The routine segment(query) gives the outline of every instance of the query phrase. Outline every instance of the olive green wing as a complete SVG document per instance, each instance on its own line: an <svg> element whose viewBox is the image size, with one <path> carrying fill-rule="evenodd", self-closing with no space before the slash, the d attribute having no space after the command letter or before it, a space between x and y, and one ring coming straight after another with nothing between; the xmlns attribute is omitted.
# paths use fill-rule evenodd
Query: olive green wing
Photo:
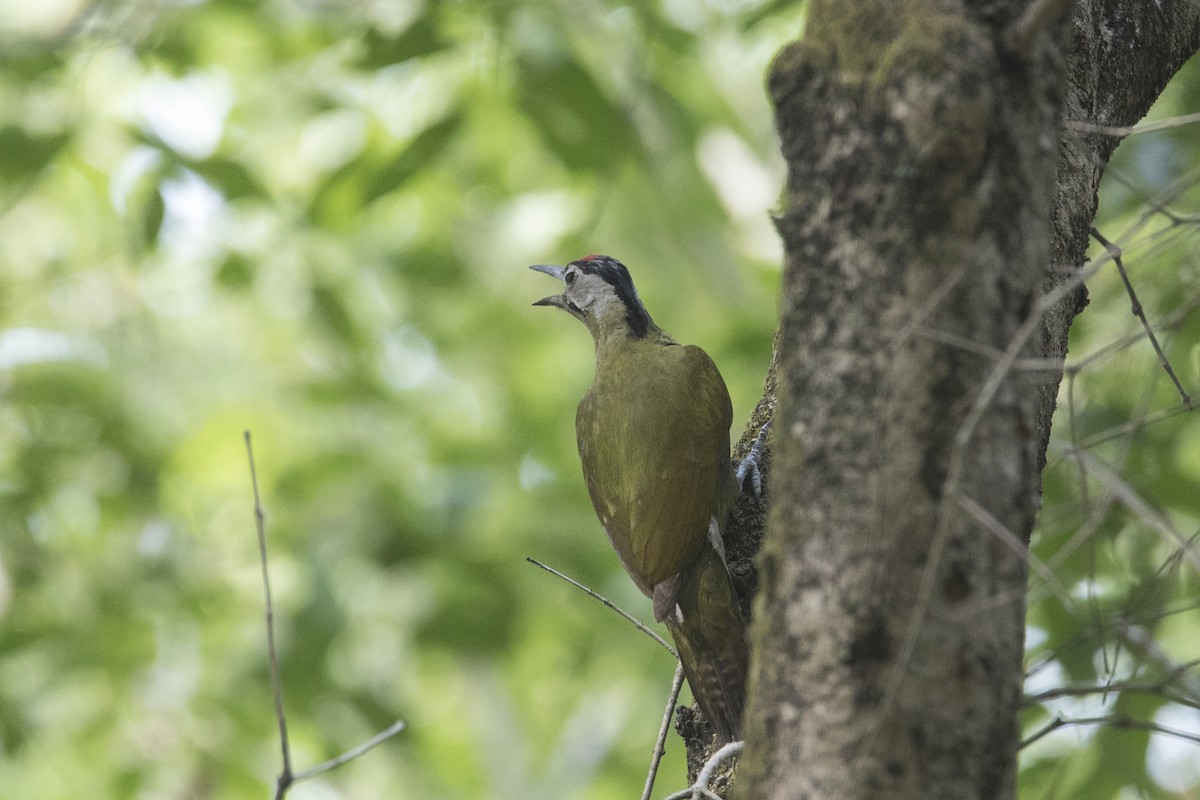
<svg viewBox="0 0 1200 800"><path fill-rule="evenodd" d="M720 491L726 486L730 469L728 436L733 412L725 385L712 360L699 347L674 345L647 350L644 363L631 365L616 385L593 386L581 403L577 417L577 433L584 472L594 507L624 565L644 594L652 595L655 586L674 577L696 558L705 543Z"/></svg>
<svg viewBox="0 0 1200 800"><path fill-rule="evenodd" d="M643 581L634 552L630 518L632 499L628 486L637 477L637 471L629 466L636 458L637 443L629 438L628 427L620 418L620 398L612 399L594 384L579 403L576 419L577 439L584 479L596 514L623 565L641 591L650 597L654 586Z"/></svg>
<svg viewBox="0 0 1200 800"><path fill-rule="evenodd" d="M653 460L645 480L639 483L631 514L634 553L640 556L640 567L646 579L652 586L677 574L694 560L708 538L709 527L730 471L729 432L732 421L732 407L726 386L714 363L703 350L695 346L675 346L667 349L671 363L666 372L678 376L664 393L672 398L674 411L660 424L642 432L653 443Z"/></svg>

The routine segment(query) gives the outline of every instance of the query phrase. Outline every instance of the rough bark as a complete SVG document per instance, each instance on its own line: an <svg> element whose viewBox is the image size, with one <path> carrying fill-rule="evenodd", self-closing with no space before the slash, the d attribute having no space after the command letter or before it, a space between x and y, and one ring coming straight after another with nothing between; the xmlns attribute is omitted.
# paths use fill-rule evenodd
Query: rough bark
<svg viewBox="0 0 1200 800"><path fill-rule="evenodd" d="M1063 358L1070 321L1084 305L1083 291L1058 291L1058 303L1043 299L1074 278L1083 259L1099 178L1117 139L1067 125L1060 140L1060 120L1122 127L1138 120L1176 69L1198 45L1200 3L1079 2L1070 21L1035 28L1031 48L1014 47L1011 33L1027 2L926 0L813 3L807 38L780 53L769 78L789 174L785 210L778 224L787 251L778 348L779 378L768 530L759 560L746 750L739 772L739 797L1012 797L1014 788L1026 580L1021 548L1032 528L1059 375L1003 369L1003 355ZM773 407L770 378L762 412Z"/></svg>

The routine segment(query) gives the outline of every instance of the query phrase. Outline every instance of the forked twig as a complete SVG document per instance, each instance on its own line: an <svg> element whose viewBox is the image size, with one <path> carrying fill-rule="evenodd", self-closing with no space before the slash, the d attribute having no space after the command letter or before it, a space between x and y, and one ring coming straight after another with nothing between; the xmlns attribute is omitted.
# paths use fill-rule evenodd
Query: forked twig
<svg viewBox="0 0 1200 800"><path fill-rule="evenodd" d="M656 742L641 800L648 800L652 792L658 768L665 751L665 742L669 729L671 717L680 693L684 676L681 662L676 668L672 686ZM531 557L525 557L528 562L571 584L619 615L657 642L678 660L678 652L658 634L636 618L614 603L593 590L559 571Z"/></svg>
<svg viewBox="0 0 1200 800"><path fill-rule="evenodd" d="M1141 341L1146 336L1143 329L1107 343L1088 353L1064 365L1062 370L1068 374L1077 374L1082 372L1084 368L1097 361L1129 347ZM1151 329L1171 330L1180 326L1194 312L1200 307L1200 296L1190 299L1163 319L1151 322Z"/></svg>
<svg viewBox="0 0 1200 800"><path fill-rule="evenodd" d="M663 800L699 800L703 798L707 800L722 800L719 796L707 788L719 766L730 758L741 753L744 746L744 741L735 741L727 744L720 748L711 756L698 773L696 780L689 788L670 795Z"/></svg>
<svg viewBox="0 0 1200 800"><path fill-rule="evenodd" d="M1083 452L1080 456L1088 461L1088 466L1092 473L1114 497L1146 524L1149 528L1160 535L1167 544L1175 546L1186 560L1200 573L1200 550L1194 547L1189 538L1184 537L1168 517L1155 508L1132 487L1104 464L1089 453Z"/></svg>
<svg viewBox="0 0 1200 800"><path fill-rule="evenodd" d="M1040 559L1036 557L1019 537L976 501L967 495L961 495L958 500L959 506L1029 565L1032 571L1038 574L1067 607L1073 604L1072 598L1058 580L1053 571Z"/></svg>
<svg viewBox="0 0 1200 800"><path fill-rule="evenodd" d="M357 758L398 733L406 727L405 720L398 720L389 727L357 746L348 750L342 754L301 772L297 773L293 776L293 783L300 782L336 768Z"/></svg>
<svg viewBox="0 0 1200 800"><path fill-rule="evenodd" d="M1022 741L1019 746L1021 750L1052 732L1061 728L1074 725L1104 725L1112 728L1140 730L1172 736L1182 740L1200 744L1200 734L1195 734L1161 725L1154 722L1118 716L1108 716L1077 718L1067 718L1056 715L1048 724Z"/></svg>
<svg viewBox="0 0 1200 800"><path fill-rule="evenodd" d="M670 727L670 723L681 689L684 676L682 663L679 663L676 668L672 686L667 702L655 747L641 800L649 800L652 792L658 768L665 751L665 741Z"/></svg>
<svg viewBox="0 0 1200 800"><path fill-rule="evenodd" d="M1175 373L1170 363L1145 315L1143 308L1123 265L1121 249L1103 236L1095 227L1090 227L1090 234L1108 251L1114 262L1131 301L1133 314L1139 319L1155 351L1162 366L1174 384L1184 404L1189 410L1193 408L1192 400Z"/></svg>
<svg viewBox="0 0 1200 800"><path fill-rule="evenodd" d="M958 497L966 468L968 446L985 414L1006 379L1011 373L1028 341L1040 327L1043 316L1098 271L1106 259L1098 257L1082 267L1066 280L1038 298L1030 314L1015 331L1002 355L997 359L954 437L945 478L942 484L942 498L922 577L897 657L885 686L883 696L876 713L882 718L888 714L897 696L916 645L918 633L928 610L941 557L950 534L952 499ZM878 726L860 746L859 752L866 752L878 731Z"/></svg>
<svg viewBox="0 0 1200 800"><path fill-rule="evenodd" d="M1200 700L1190 696L1189 688L1186 684L1187 673L1196 666L1197 662L1194 661L1179 665L1174 665L1159 679L1154 681L1133 679L1109 681L1103 684L1077 684L1055 687L1024 697L1021 704L1025 709L1052 700L1065 697L1080 697L1114 692L1157 695L1177 704L1200 710ZM1184 694L1171 691L1174 686L1183 690Z"/></svg>
<svg viewBox="0 0 1200 800"><path fill-rule="evenodd" d="M1152 412L1142 417L1113 427L1084 438L1078 445L1079 449L1086 451L1096 446L1137 431L1179 415L1190 411L1187 407L1181 405Z"/></svg>
<svg viewBox="0 0 1200 800"><path fill-rule="evenodd" d="M282 800L291 786L296 783L307 780L334 769L362 755L403 730L405 726L404 720L398 720L385 730L359 745L334 758L298 773L293 772L282 693L274 628L274 612L269 580L268 561L265 537L265 517L258 485L250 432L246 429L244 436L254 496L254 509L260 556L265 602L265 612L268 646L270 679L276 718L280 734L283 767L276 781L274 800Z"/></svg>
<svg viewBox="0 0 1200 800"><path fill-rule="evenodd" d="M277 779L275 793L276 800L280 800L294 781L285 713L283 707L281 684L279 674L279 666L274 629L274 612L269 580L268 561L265 537L265 515L262 507L252 447L250 430L245 430L244 435L253 489L255 521L260 553L260 560L265 602L265 613L269 660L269 671L275 714L279 731L283 768Z"/></svg>

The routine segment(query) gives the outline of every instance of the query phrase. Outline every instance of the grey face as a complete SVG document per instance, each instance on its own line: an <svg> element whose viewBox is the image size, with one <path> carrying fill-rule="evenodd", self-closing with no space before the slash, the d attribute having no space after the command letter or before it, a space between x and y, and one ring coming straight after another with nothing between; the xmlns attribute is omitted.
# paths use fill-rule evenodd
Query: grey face
<svg viewBox="0 0 1200 800"><path fill-rule="evenodd" d="M549 296L538 301L533 305L550 305L562 308L586 323L609 318L619 313L635 338L644 336L652 320L642 305L626 267L617 260L607 256L587 256L563 267L555 265L532 265L531 269L545 273L565 282L563 294Z"/></svg>

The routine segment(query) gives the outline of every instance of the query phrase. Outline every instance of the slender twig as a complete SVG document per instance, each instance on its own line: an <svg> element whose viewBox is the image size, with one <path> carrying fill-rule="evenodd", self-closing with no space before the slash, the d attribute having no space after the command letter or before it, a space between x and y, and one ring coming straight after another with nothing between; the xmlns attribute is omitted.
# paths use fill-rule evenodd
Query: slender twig
<svg viewBox="0 0 1200 800"><path fill-rule="evenodd" d="M698 800L702 798L704 800L724 800L723 798L706 788L696 785L667 796L664 800Z"/></svg>
<svg viewBox="0 0 1200 800"><path fill-rule="evenodd" d="M1056 715L1050 722L1034 733L1019 743L1018 749L1022 749L1032 744L1065 724L1062 716Z"/></svg>
<svg viewBox="0 0 1200 800"><path fill-rule="evenodd" d="M1177 704L1195 709L1200 709L1200 701L1195 700L1169 691L1169 680L1150 683L1135 681L1114 681L1096 685L1066 686L1049 689L1023 698L1022 707L1032 707L1051 700L1067 697L1084 697L1097 694L1105 694L1116 692L1127 694L1150 694L1161 697Z"/></svg>
<svg viewBox="0 0 1200 800"><path fill-rule="evenodd" d="M283 768L276 781L274 800L282 800L292 785L330 771L362 755L403 730L406 724L403 720L398 720L385 730L377 734L370 739L334 758L298 773L293 773L286 721L283 705L278 656L274 631L274 611L270 588L265 532L265 514L261 503L250 433L247 429L244 435L252 482L255 506L254 511L259 545L265 601L265 611L268 645L270 676L276 718L280 734Z"/></svg>
<svg viewBox="0 0 1200 800"><path fill-rule="evenodd" d="M1150 122L1143 122L1131 127L1125 126L1105 126L1083 121L1073 120L1066 120L1065 127L1087 133L1093 133L1117 137L1122 137L1178 127L1189 124L1200 122L1200 113L1193 113Z"/></svg>
<svg viewBox="0 0 1200 800"><path fill-rule="evenodd" d="M1086 459L1093 474L1105 487L1118 500L1165 540L1180 550L1183 557L1190 561L1195 569L1200 573L1200 553L1169 519L1147 501L1131 486L1118 475L1089 453L1084 452L1080 456Z"/></svg>
<svg viewBox="0 0 1200 800"><path fill-rule="evenodd" d="M697 775L696 784L702 786L707 786L720 765L729 759L741 753L744 746L743 740L728 743L716 751L709 759Z"/></svg>
<svg viewBox="0 0 1200 800"><path fill-rule="evenodd" d="M1074 452L1079 453L1079 423L1074 391L1077 371L1066 372L1067 382L1067 399L1071 445ZM1090 506L1086 466L1083 459L1077 456L1076 460L1080 489L1080 498L1083 508L1086 509Z"/></svg>
<svg viewBox="0 0 1200 800"><path fill-rule="evenodd" d="M1195 187L1200 178L1200 168L1193 168L1165 188L1154 197L1145 200L1145 207L1127 227L1117 239L1126 243L1125 250L1131 250L1168 235L1178 235L1181 226L1200 221L1200 215L1192 214L1179 214L1168 209L1168 204L1179 200L1185 193ZM1158 216L1166 216L1173 224L1145 234L1141 239L1134 239L1133 234L1145 228Z"/></svg>
<svg viewBox="0 0 1200 800"><path fill-rule="evenodd" d="M283 705L279 667L274 628L274 612L269 580L268 561L265 534L265 514L261 503L250 431L246 429L244 436L253 487L255 520L260 553L260 560L265 602L265 613L268 647L270 679L276 718L280 736L283 768L276 781L275 800L281 800L294 779L289 744L286 720Z"/></svg>
<svg viewBox="0 0 1200 800"><path fill-rule="evenodd" d="M404 720L398 720L389 727L357 746L336 757L293 775L293 783L304 781L331 770L359 757L400 732L407 726Z"/></svg>
<svg viewBox="0 0 1200 800"><path fill-rule="evenodd" d="M1101 479L1099 483L1103 491L1096 505L1089 510L1083 523L1079 528L1048 562L1050 568L1056 570L1081 547L1090 542L1094 550L1093 536L1107 517L1111 508L1122 499ZM1068 456L1074 455L1078 462L1081 472L1087 472L1089 464L1100 463L1084 452L1090 446L1086 440L1082 442L1075 441L1071 447L1065 448L1052 443L1055 450L1064 450ZM1132 439L1126 439L1118 449L1118 453L1111 467L1104 466L1105 474L1119 474L1127 460L1132 446ZM1154 380L1148 382L1145 390L1137 405L1137 409L1132 416L1144 418L1145 410L1153 402ZM1181 405L1173 408L1172 413L1182 413L1188 410ZM1185 555L1185 548L1180 548L1180 556ZM1153 373L1156 378L1159 372L1156 366ZM1035 591L1031 588L1029 596L1033 598ZM1051 463L1057 464L1061 459L1056 458ZM1095 613L1099 622L1098 612Z"/></svg>
<svg viewBox="0 0 1200 800"><path fill-rule="evenodd" d="M713 753L700 770L694 783L688 788L670 795L663 800L698 800L702 798L709 800L721 800L721 798L707 788L719 766L730 758L741 753L744 746L744 741L734 741L726 744Z"/></svg>
<svg viewBox="0 0 1200 800"><path fill-rule="evenodd" d="M531 557L526 557L528 562L560 578L583 591L590 596L621 616L647 635L651 637L675 657L679 658L676 650L658 634L636 618L606 598L584 585L556 570Z"/></svg>
<svg viewBox="0 0 1200 800"><path fill-rule="evenodd" d="M1193 408L1192 400L1175 373L1170 363L1146 317L1139 299L1123 265L1121 249L1106 239L1095 227L1090 227L1090 233L1111 255L1131 301L1133 314L1139 319L1159 359L1160 363L1174 384L1181 397L1183 403L1189 410Z"/></svg>
<svg viewBox="0 0 1200 800"><path fill-rule="evenodd" d="M966 274L969 269L965 263L943 280L939 285L920 306L892 339L889 348L892 352L898 352L901 346L905 344L909 338L924 322Z"/></svg>
<svg viewBox="0 0 1200 800"><path fill-rule="evenodd" d="M1022 749L1052 732L1064 727L1076 725L1104 725L1111 728L1141 730L1172 736L1187 741L1200 744L1200 734L1192 733L1164 726L1154 722L1125 717L1111 716L1068 718L1056 716L1045 726L1021 742L1018 749Z"/></svg>
<svg viewBox="0 0 1200 800"><path fill-rule="evenodd" d="M1142 330L1112 341L1077 359L1064 365L1062 370L1069 375L1082 372L1085 367L1098 360L1140 342L1147 334ZM1165 318L1154 321L1151 325L1152 329L1169 330L1179 327L1200 305L1200 296L1189 300Z"/></svg>
<svg viewBox="0 0 1200 800"><path fill-rule="evenodd" d="M1167 675L1164 680L1180 688L1194 699L1200 700L1200 682L1188 673L1198 662L1193 661L1178 665L1163 650L1152 634L1140 625L1132 623L1124 619L1116 619L1113 626L1121 640L1127 644L1138 657L1153 664Z"/></svg>
<svg viewBox="0 0 1200 800"><path fill-rule="evenodd" d="M1004 358L1004 352L961 335L946 331L923 327L917 329L916 334L925 339L942 343L985 357L994 362ZM1060 360L1049 358L1019 358L1013 364L1013 370L1024 372L1044 372L1053 373L1046 379L1057 381L1059 375L1065 368Z"/></svg>
<svg viewBox="0 0 1200 800"><path fill-rule="evenodd" d="M1168 190L1157 197L1152 197L1145 191L1137 180L1131 177L1127 177L1119 168L1114 168L1111 172L1106 171L1105 178L1110 177L1137 196L1147 208L1144 214L1161 215L1171 222L1171 228L1190 223L1196 222L1200 217L1194 214L1188 214L1180 213L1170 208L1168 204L1179 199L1179 193ZM1185 189L1195 185L1194 175L1189 173L1190 178L1185 185Z"/></svg>
<svg viewBox="0 0 1200 800"><path fill-rule="evenodd" d="M1023 14L1004 31L1003 38L1005 46L1012 52L1027 59L1033 51L1033 46L1041 35L1058 19L1067 13L1072 4L1072 0L1034 0L1026 8Z"/></svg>
<svg viewBox="0 0 1200 800"><path fill-rule="evenodd" d="M1069 594L1061 584L1052 570L1040 559L1033 555L1018 536L971 497L962 494L958 501L961 508L974 518L1021 558L1027 562L1032 570L1040 576L1063 602L1067 606L1073 605L1073 601Z"/></svg>
<svg viewBox="0 0 1200 800"><path fill-rule="evenodd" d="M660 728L641 800L649 800L652 793L657 772L662 758L665 753L665 743L670 727L670 723L681 689L684 675L681 662L676 668L672 686L666 705L662 722Z"/></svg>
<svg viewBox="0 0 1200 800"><path fill-rule="evenodd" d="M1181 404L1173 407L1156 411L1134 420L1110 428L1085 438L1079 443L1078 447L1085 451L1099 445L1142 429L1182 414L1188 413L1189 409Z"/></svg>
<svg viewBox="0 0 1200 800"><path fill-rule="evenodd" d="M888 714L897 697L916 646L918 633L928 611L943 550L950 535L952 500L959 496L971 440L993 400L1019 360L1019 355L1035 332L1040 330L1043 316L1099 271L1102 265L1113 256L1111 251L1104 256L1093 259L1051 290L1038 298L1031 312L1014 333L1001 357L997 359L954 437L945 478L942 485L942 498L924 569L898 655L884 689L883 698L875 713L881 718ZM877 726L860 746L859 752L866 752L880 730Z"/></svg>

